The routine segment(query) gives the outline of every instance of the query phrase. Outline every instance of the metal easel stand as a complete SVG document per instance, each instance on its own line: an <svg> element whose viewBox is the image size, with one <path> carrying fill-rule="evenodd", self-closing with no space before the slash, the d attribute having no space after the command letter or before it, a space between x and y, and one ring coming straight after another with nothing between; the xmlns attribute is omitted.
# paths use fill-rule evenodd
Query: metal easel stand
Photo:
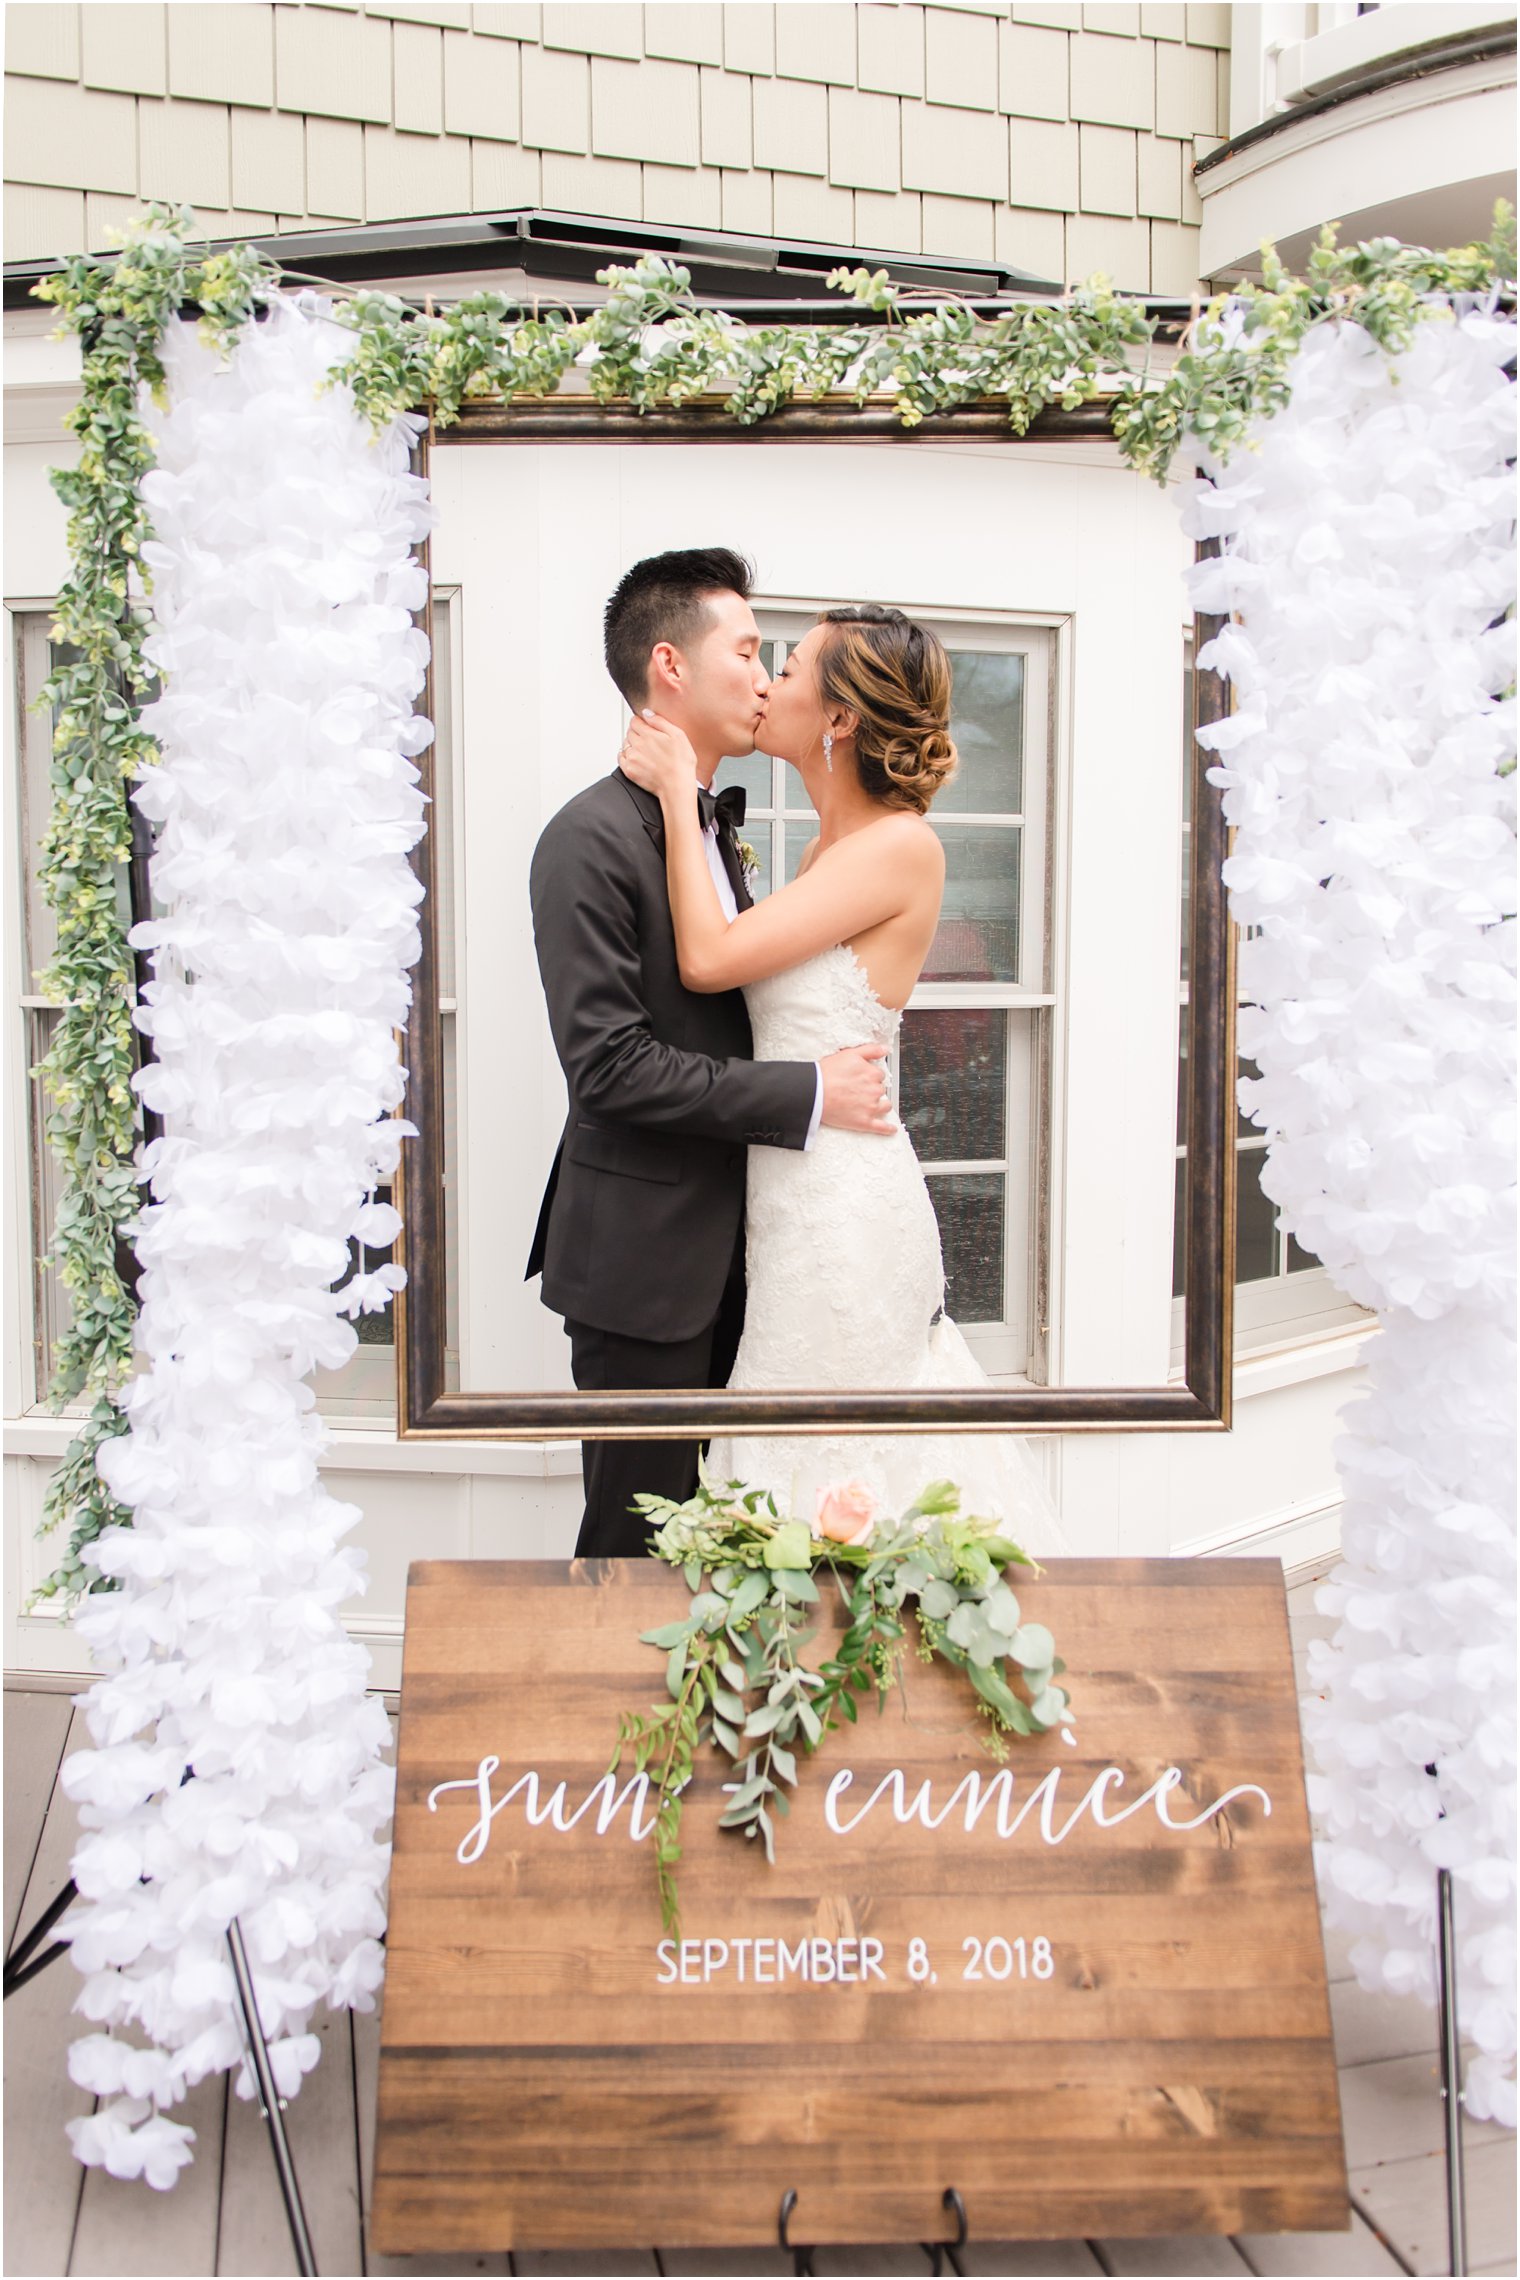
<svg viewBox="0 0 1520 2280"><path fill-rule="evenodd" d="M930 2260L930 2270L933 2280L939 2280L946 2270L946 2259L951 2273L960 2277L964 2272L956 2253L968 2240L968 2222L963 2198L955 2187L947 2187L942 2197L942 2206L955 2212L958 2233L952 2242L921 2243ZM781 2248L792 2256L794 2274L801 2280L810 2280L815 2271L813 2260L815 2244L793 2243L789 2237L789 2224L798 2200L797 2189L789 2188L783 2193L778 2216L778 2238Z"/></svg>
<svg viewBox="0 0 1520 2280"><path fill-rule="evenodd" d="M1437 1935L1440 2020L1441 2091L1443 2106L1449 2253L1449 2270L1454 2277L1467 2274L1466 2212L1461 2099L1461 2066L1457 2008L1457 1972L1451 1871L1443 1868L1437 1872L1438 1918Z"/></svg>
<svg viewBox="0 0 1520 2280"><path fill-rule="evenodd" d="M235 1917L228 1927L227 1939L244 2029L245 2043L258 2091L261 2115L266 2123L299 2274L316 2277L318 2270L284 2123L284 2102L278 2095L239 1922ZM56 1941L39 1953L34 1952L77 1895L77 1886L71 1879L5 1959L3 1991L5 1999L67 1951L68 1941Z"/></svg>

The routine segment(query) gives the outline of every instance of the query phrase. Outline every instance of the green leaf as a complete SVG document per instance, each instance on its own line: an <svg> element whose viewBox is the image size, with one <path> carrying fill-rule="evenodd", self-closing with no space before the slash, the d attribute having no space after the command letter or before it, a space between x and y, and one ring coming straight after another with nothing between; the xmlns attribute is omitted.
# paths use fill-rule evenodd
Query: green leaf
<svg viewBox="0 0 1520 2280"><path fill-rule="evenodd" d="M639 1634L640 1640L667 1651L690 1638L698 1626L692 1621L672 1622Z"/></svg>
<svg viewBox="0 0 1520 2280"><path fill-rule="evenodd" d="M925 1582L918 1594L918 1603L922 1611L932 1619L943 1620L953 1614L960 1605L960 1595L954 1585L939 1578L933 1578Z"/></svg>
<svg viewBox="0 0 1520 2280"><path fill-rule="evenodd" d="M712 1697L715 1709L726 1718L741 1725L746 1714L744 1701L741 1696L722 1686L717 1686Z"/></svg>
<svg viewBox="0 0 1520 2280"><path fill-rule="evenodd" d="M753 1612L767 1598L770 1588L768 1577L762 1571L750 1570L740 1584L729 1604L728 1613L731 1621Z"/></svg>
<svg viewBox="0 0 1520 2280"><path fill-rule="evenodd" d="M811 1563L811 1535L807 1527L796 1521L785 1521L780 1524L765 1545L763 1555L765 1567L772 1570L807 1570Z"/></svg>
<svg viewBox="0 0 1520 2280"><path fill-rule="evenodd" d="M1005 1584L999 1583L990 1590L982 1604L986 1622L991 1630L1005 1639L1013 1639L1020 1626L1020 1609L1018 1600Z"/></svg>
<svg viewBox="0 0 1520 2280"><path fill-rule="evenodd" d="M1049 1629L1044 1624L1030 1623L1021 1625L1013 1634L1010 1651L1016 1661L1027 1668L1047 1669L1053 1664L1055 1650L1055 1641Z"/></svg>
<svg viewBox="0 0 1520 2280"><path fill-rule="evenodd" d="M972 1685L981 1698L1012 1721L1016 1713L1022 1714L1023 1708L1001 1677L994 1669L976 1662L969 1662L967 1668Z"/></svg>

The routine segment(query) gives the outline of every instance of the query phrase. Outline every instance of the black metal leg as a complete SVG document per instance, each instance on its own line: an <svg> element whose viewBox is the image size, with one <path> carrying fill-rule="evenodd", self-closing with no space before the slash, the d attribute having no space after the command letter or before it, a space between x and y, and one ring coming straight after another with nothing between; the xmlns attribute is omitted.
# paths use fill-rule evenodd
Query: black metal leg
<svg viewBox="0 0 1520 2280"><path fill-rule="evenodd" d="M43 1954L34 1956L34 1951L77 1896L77 1886L70 1879L26 1935L20 1939L5 1960L3 1980L3 1994L6 1998L42 1970L47 1964L66 1951L67 1941L54 1942Z"/></svg>
<svg viewBox="0 0 1520 2280"><path fill-rule="evenodd" d="M968 2221L962 2196L955 2187L947 2187L942 2197L942 2205L956 2214L957 2234L952 2242L920 2243L930 2261L931 2280L939 2280L948 2266L950 2273L959 2276L964 2272L956 2252L965 2245L969 2235Z"/></svg>
<svg viewBox="0 0 1520 2280"><path fill-rule="evenodd" d="M1451 1872L1444 1868L1438 1871L1438 1937L1441 2079L1443 2100L1450 2273L1466 2275L1465 2179L1462 2135L1460 2046L1457 2013L1457 1973Z"/></svg>
<svg viewBox="0 0 1520 2280"><path fill-rule="evenodd" d="M318 2274L296 2173L285 2131L282 2102L277 2093L240 1926L235 1917L228 1927L228 1944L262 2110L269 2129L271 2147L300 2275Z"/></svg>

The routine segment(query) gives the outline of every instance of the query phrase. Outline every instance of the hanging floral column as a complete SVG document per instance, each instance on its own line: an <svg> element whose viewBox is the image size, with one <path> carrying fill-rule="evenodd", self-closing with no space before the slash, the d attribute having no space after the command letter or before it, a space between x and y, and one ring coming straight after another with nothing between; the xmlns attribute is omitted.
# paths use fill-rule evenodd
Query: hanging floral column
<svg viewBox="0 0 1520 2280"><path fill-rule="evenodd" d="M1332 1643L1312 1646L1306 1720L1328 1917L1358 1934L1351 1958L1363 1985L1434 1996L1436 1870L1453 1871L1462 2028L1478 2047L1465 2090L1470 2111L1513 2121L1515 2028L1514 1277L1514 712L1513 391L1502 370L1515 353L1515 324L1470 294L1433 314L1393 360L1351 322L1319 327L1296 349L1288 402L1222 465L1207 452L1183 520L1193 536L1221 534L1225 552L1189 573L1195 607L1239 613L1198 658L1232 680L1237 711L1201 731L1237 837L1225 873L1235 917L1260 932L1241 946L1240 1047L1262 1073L1241 1085L1242 1104L1269 1137L1263 1183L1286 1227L1381 1324L1368 1352L1370 1390L1345 1413L1343 1555L1318 1603L1340 1619ZM1247 351L1238 308L1221 319L1226 348Z"/></svg>
<svg viewBox="0 0 1520 2280"><path fill-rule="evenodd" d="M406 471L415 420L398 418L373 442L345 387L323 384L352 339L306 304L276 301L226 363L178 324L164 347L173 407L158 425L158 468L144 479L156 627L146 650L167 688L144 718L164 752L135 795L158 827L154 893L167 914L134 930L155 969L138 1019L156 1054L137 1082L168 1134L144 1155L154 1198L135 1235L142 1273L138 1345L149 1366L125 1393L131 1435L102 1452L101 1469L133 1525L107 1530L85 1557L126 1587L89 1603L77 1626L108 1673L85 1702L95 1746L62 1769L85 1830L73 1865L83 1901L66 1920L86 2012L104 2028L72 2046L70 2072L105 2103L70 2129L80 2158L169 2184L193 2134L159 2114L205 2074L242 2062L226 1931L241 1920L279 2084L288 2096L318 2055L309 2017L319 2002L369 2007L382 1965L388 1722L338 1611L365 1583L362 1556L341 1543L361 1515L328 1495L317 1474L324 1440L307 1373L344 1363L356 1342L347 1314L389 1298L398 1269L332 1288L345 1275L351 1238L383 1247L399 1222L372 1192L396 1167L402 1080L394 1034L408 1016L419 890L406 859L424 826L414 756L432 733L413 713L427 650L412 621L426 582L412 551L430 519L423 482Z"/></svg>

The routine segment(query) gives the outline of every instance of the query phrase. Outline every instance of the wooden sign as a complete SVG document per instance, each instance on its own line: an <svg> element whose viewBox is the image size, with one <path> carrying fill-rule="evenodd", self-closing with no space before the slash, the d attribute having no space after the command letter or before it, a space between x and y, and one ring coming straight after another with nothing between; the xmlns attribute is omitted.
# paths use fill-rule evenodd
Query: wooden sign
<svg viewBox="0 0 1520 2280"><path fill-rule="evenodd" d="M684 1802L680 1940L662 1932L646 1794L630 1760L607 1782L619 1714L660 1698L665 1659L637 1634L687 1611L681 1577L657 1562L416 1563L409 1579L372 2237L384 2254L565 2246L773 2244L787 2191L797 2243L953 2239L944 2193L959 2191L973 2239L1344 2228L1350 2216L1282 1575L1275 1561L1060 1561L1018 1592L1028 1617L1048 1623L1068 1664L1075 1738L1012 1739L1000 1769L960 1674L905 1657L904 1688L807 1758L770 1867L759 1844L716 1828L728 1761L706 1748Z"/></svg>

